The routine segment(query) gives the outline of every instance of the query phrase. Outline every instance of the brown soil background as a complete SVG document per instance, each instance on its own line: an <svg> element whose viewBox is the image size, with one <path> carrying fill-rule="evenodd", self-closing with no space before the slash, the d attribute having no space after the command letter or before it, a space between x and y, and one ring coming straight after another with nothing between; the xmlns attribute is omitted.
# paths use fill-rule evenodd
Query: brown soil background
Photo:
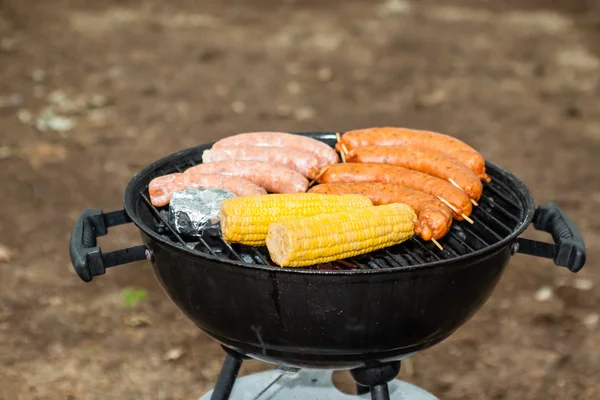
<svg viewBox="0 0 600 400"><path fill-rule="evenodd" d="M71 268L67 248L71 229L82 208L120 209L123 189L134 173L152 161L177 150L246 130L342 130L374 125L399 125L437 130L456 136L479 148L486 158L512 171L530 187L538 203L557 202L581 229L588 247L588 265L577 276L547 260L515 255L494 295L474 317L446 342L413 357L399 375L444 399L600 399L600 274L598 256L600 185L600 7L595 0L422 1L303 1L77 0L0 0L0 180L3 201L0 211L0 400L53 399L197 399L214 384L223 356L221 349L181 314L161 292L146 262L116 268L88 285L80 281ZM60 132L36 128L36 119L53 100L55 111L77 122L73 129ZM140 243L135 227L115 228L100 244L108 250ZM120 294L127 287L147 289L147 298L132 308L126 308ZM247 362L242 373L273 368L260 362ZM550 240L549 236L527 232L528 237Z"/></svg>

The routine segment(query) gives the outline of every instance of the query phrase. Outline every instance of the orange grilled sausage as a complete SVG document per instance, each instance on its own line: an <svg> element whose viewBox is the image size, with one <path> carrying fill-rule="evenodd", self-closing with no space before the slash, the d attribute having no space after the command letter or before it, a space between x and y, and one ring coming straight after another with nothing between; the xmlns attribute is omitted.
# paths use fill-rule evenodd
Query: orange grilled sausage
<svg viewBox="0 0 600 400"><path fill-rule="evenodd" d="M444 204L434 197L428 194L401 186L388 183L334 183L332 184L319 184L310 189L308 193L335 194L339 195L346 194L362 194L370 198L374 205L380 205L394 203L403 203L413 208L418 217L415 223L415 234L419 235L423 240L440 239L448 233L452 223L452 211Z"/></svg>
<svg viewBox="0 0 600 400"><path fill-rule="evenodd" d="M259 161L247 160L233 160L229 161L220 161L200 164L189 168L183 172L186 174L217 174L235 176L248 180L272 193L297 193L306 192L309 184L308 179L298 172L288 168Z"/></svg>
<svg viewBox="0 0 600 400"><path fill-rule="evenodd" d="M347 162L391 164L418 171L449 181L451 179L472 199L476 201L480 199L483 191L483 185L480 179L468 168L458 161L442 153L426 149L414 147L395 147L368 146L356 148L350 151L346 158Z"/></svg>
<svg viewBox="0 0 600 400"><path fill-rule="evenodd" d="M306 136L281 132L251 132L247 133L242 133L223 138L214 143L212 147L216 149L223 147L249 146L253 146L295 149L312 153L319 158L319 167L340 162L339 158L335 150L327 144L313 138Z"/></svg>
<svg viewBox="0 0 600 400"><path fill-rule="evenodd" d="M294 170L309 178L314 178L319 170L320 166L318 157L312 153L295 149L283 149L274 147L256 146L241 145L233 147L223 146L204 151L202 159L204 163L234 160L251 160L264 162L281 166Z"/></svg>
<svg viewBox="0 0 600 400"><path fill-rule="evenodd" d="M472 204L465 193L447 181L431 175L390 164L364 163L341 163L325 167L324 171L317 179L317 183L356 183L379 182L396 184L427 193L435 197L441 197L457 209L459 213L453 212L455 220L464 220L462 214L469 216L472 211Z"/></svg>
<svg viewBox="0 0 600 400"><path fill-rule="evenodd" d="M150 181L148 188L151 203L155 206L163 206L169 203L174 192L182 191L188 188L221 189L225 189L230 191L239 197L245 196L266 195L267 193L265 189L247 180L238 177L215 174L194 174L174 173L168 175L160 176Z"/></svg>
<svg viewBox="0 0 600 400"><path fill-rule="evenodd" d="M348 131L343 134L340 142L335 146L338 151L342 150L343 143L348 151L355 148L373 145L384 146L415 146L427 149L438 151L458 160L469 168L481 179L488 183L492 180L486 173L485 161L482 155L473 148L459 139L443 134L430 131L391 127L377 127Z"/></svg>

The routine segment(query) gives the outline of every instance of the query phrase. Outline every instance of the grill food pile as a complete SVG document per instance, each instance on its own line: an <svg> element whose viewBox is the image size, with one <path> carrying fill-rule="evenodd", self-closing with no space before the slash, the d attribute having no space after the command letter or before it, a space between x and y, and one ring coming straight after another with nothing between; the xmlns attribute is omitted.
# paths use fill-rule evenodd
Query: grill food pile
<svg viewBox="0 0 600 400"><path fill-rule="evenodd" d="M253 246L266 246L273 262L282 267L303 267L345 259L402 243L415 235L443 249L437 241L448 233L454 220L474 223L470 216L482 195L484 182L489 183L491 179L486 173L484 158L476 150L456 138L433 132L390 127L354 130L339 135L335 148L310 137L278 132L257 132L234 135L220 140L202 154L202 162L183 171L154 178L147 187L152 205L162 207L169 205L173 194L184 191L193 194L193 189L212 189L231 192L230 198L222 197L219 207L220 233L225 242Z"/></svg>

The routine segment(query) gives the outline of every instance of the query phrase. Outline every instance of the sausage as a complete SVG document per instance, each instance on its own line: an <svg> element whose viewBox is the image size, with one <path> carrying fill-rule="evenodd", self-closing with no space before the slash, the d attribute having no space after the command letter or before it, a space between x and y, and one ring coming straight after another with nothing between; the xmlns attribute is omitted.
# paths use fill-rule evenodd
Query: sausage
<svg viewBox="0 0 600 400"><path fill-rule="evenodd" d="M313 154L308 152L295 149L286 149L283 152L281 148L271 147L249 146L241 145L236 147L228 147L222 146L218 148L204 151L202 159L204 163L233 160L254 160L282 166L294 170L311 179L315 177L320 168L319 159Z"/></svg>
<svg viewBox="0 0 600 400"><path fill-rule="evenodd" d="M168 175L160 176L150 181L148 187L151 203L155 206L163 206L169 203L173 193L178 191L182 191L188 188L225 189L230 191L239 197L261 195L266 195L267 193L265 189L247 180L233 176L214 174L194 174L174 173Z"/></svg>
<svg viewBox="0 0 600 400"><path fill-rule="evenodd" d="M248 180L272 193L298 193L307 191L309 183L306 177L299 173L291 169L259 161L249 160L235 160L231 161L220 161L197 165L184 171L184 173L189 174L199 173L204 174L219 174L236 176Z"/></svg>
<svg viewBox="0 0 600 400"><path fill-rule="evenodd" d="M452 212L450 208L434 197L428 194L401 186L389 183L335 183L331 184L319 184L310 189L308 193L335 194L362 194L370 198L374 205L380 205L394 203L403 203L413 208L418 217L415 223L415 234L419 235L423 240L439 239L447 234L452 224Z"/></svg>
<svg viewBox="0 0 600 400"><path fill-rule="evenodd" d="M339 159L338 155L334 149L326 144L310 137L288 133L278 132L252 132L248 133L242 133L224 138L214 143L212 148L244 146L246 145L296 149L312 153L319 158L319 168L328 165L338 163Z"/></svg>
<svg viewBox="0 0 600 400"><path fill-rule="evenodd" d="M480 179L467 167L458 161L442 153L432 150L415 147L395 147L368 146L356 148L350 151L346 158L347 162L391 164L418 171L449 181L451 179L472 199L476 201L480 199L483 190L483 186Z"/></svg>
<svg viewBox="0 0 600 400"><path fill-rule="evenodd" d="M348 151L358 147L374 145L383 146L415 146L433 150L443 153L458 160L469 168L481 179L488 183L492 180L486 173L485 161L482 155L473 148L459 139L440 133L422 130L416 130L403 128L385 127L378 127L376 128L371 128L348 131L341 136L341 141L336 144L336 149L341 152L343 143Z"/></svg>
<svg viewBox="0 0 600 400"><path fill-rule="evenodd" d="M391 183L422 191L436 197L441 197L457 209L453 214L456 220L464 220L462 214L469 216L472 211L472 204L465 193L447 181L431 175L390 164L364 163L340 163L325 167L325 171L315 180L319 183L357 183L376 182Z"/></svg>

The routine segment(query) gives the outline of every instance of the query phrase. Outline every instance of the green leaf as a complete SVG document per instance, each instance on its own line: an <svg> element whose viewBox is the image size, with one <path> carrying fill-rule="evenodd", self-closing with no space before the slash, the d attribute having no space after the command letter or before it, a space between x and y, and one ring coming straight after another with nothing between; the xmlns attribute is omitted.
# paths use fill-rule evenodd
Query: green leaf
<svg viewBox="0 0 600 400"><path fill-rule="evenodd" d="M121 297L125 306L128 308L136 307L135 306L146 299L147 295L147 291L144 289L125 288L121 292Z"/></svg>

